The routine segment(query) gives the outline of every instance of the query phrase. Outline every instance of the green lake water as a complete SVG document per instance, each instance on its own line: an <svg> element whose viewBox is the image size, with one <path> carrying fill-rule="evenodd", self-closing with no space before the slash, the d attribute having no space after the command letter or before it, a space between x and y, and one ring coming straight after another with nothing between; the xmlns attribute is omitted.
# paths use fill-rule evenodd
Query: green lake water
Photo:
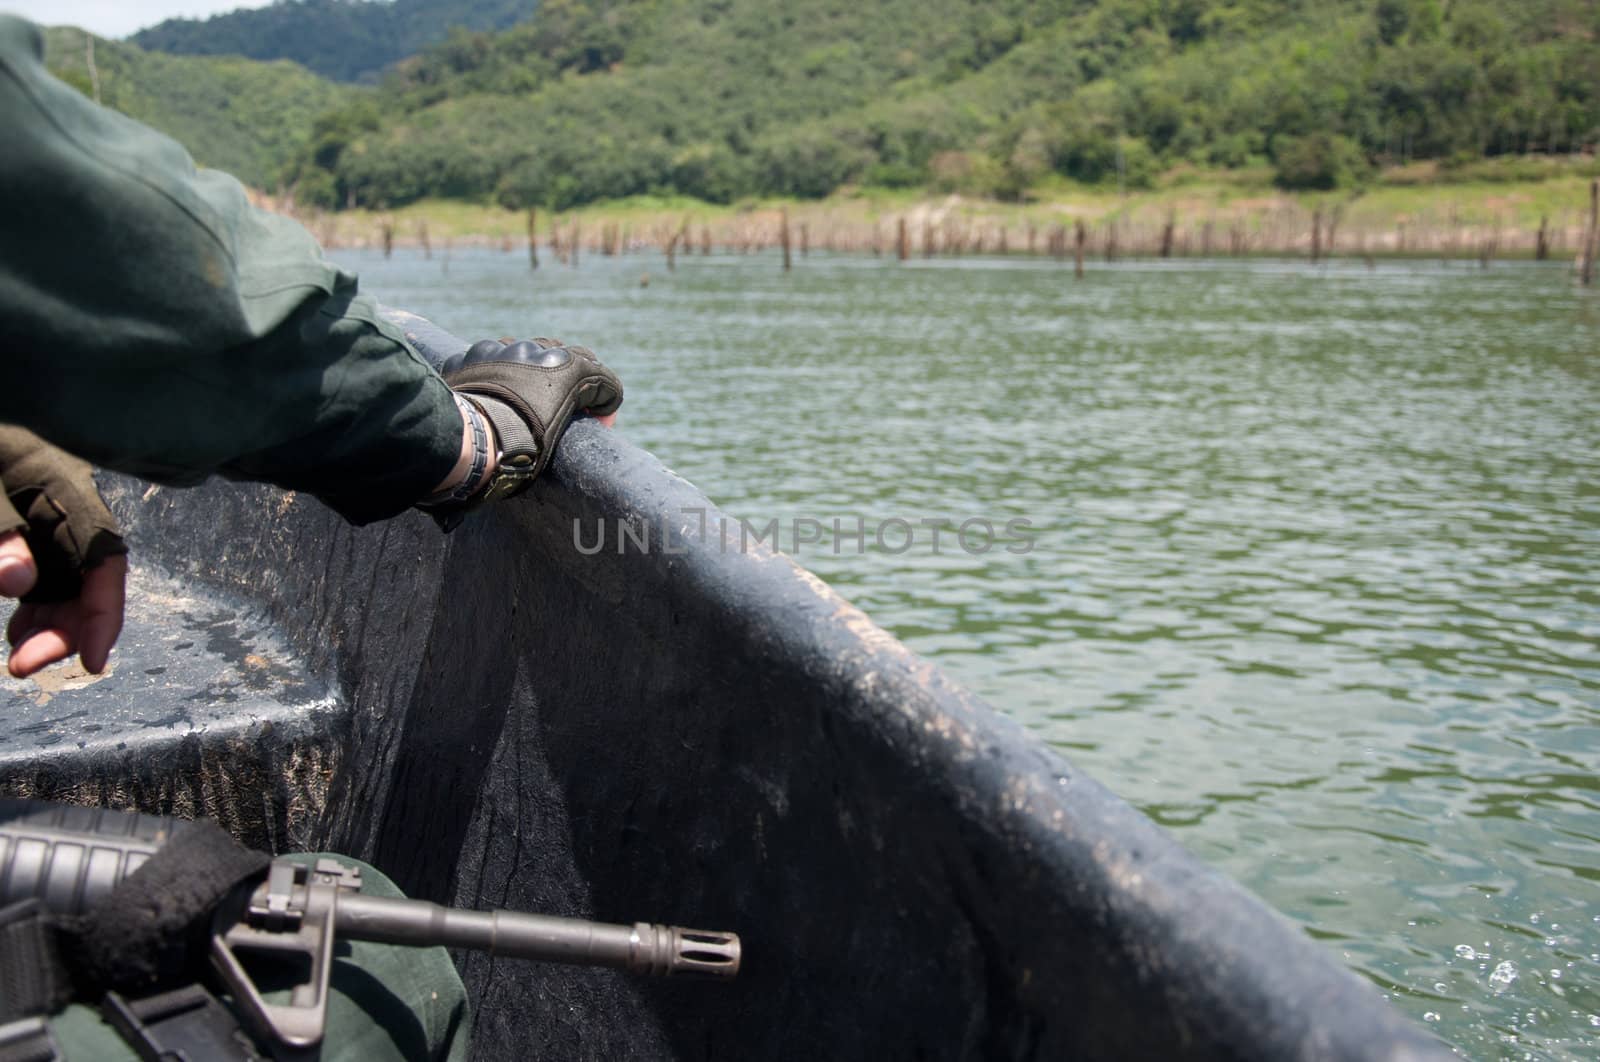
<svg viewBox="0 0 1600 1062"><path fill-rule="evenodd" d="M459 251L450 256L342 254L370 290L466 335L549 334L593 345L622 373L629 391L621 428L738 517L779 521L783 545L881 623L1163 824L1194 852L1268 900L1469 1057L1595 1058L1600 1045L1600 294L1576 291L1565 266L1447 264L1119 263L1074 282L1069 264L1017 259L911 261L811 255L784 277L774 256L687 257L669 274L659 253L528 270L522 255ZM1004 526L1027 519L1031 548Z"/></svg>

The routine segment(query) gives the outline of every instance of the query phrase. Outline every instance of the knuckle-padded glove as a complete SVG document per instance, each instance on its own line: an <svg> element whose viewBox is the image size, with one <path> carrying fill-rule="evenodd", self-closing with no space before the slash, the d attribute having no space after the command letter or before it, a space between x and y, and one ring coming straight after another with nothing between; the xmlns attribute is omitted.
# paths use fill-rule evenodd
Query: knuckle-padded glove
<svg viewBox="0 0 1600 1062"><path fill-rule="evenodd" d="M580 408L601 416L615 412L623 402L623 386L617 375L599 361L590 349L543 337L517 341L482 340L442 364L440 373L453 390L470 398L494 427L501 456L489 485L478 500L492 500L521 492L545 468L563 431Z"/></svg>
<svg viewBox="0 0 1600 1062"><path fill-rule="evenodd" d="M90 464L57 449L24 428L0 424L0 479L5 491L0 503L0 532L23 531L38 572L35 587L21 600L40 603L73 600L81 591L83 574L109 557L127 553L126 546L94 483Z"/></svg>

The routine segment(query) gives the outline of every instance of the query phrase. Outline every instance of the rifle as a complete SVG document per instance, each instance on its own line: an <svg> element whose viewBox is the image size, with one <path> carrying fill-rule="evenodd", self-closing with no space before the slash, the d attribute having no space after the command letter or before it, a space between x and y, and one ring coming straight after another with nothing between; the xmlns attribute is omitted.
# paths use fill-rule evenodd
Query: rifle
<svg viewBox="0 0 1600 1062"><path fill-rule="evenodd" d="M337 938L419 947L434 945L484 951L500 956L570 964L606 966L649 975L731 978L739 971L741 948L737 934L640 923L628 926L501 910L473 911L448 908L428 901L362 894L359 866L326 856L312 866L282 858L271 861L264 880L243 883L217 905L210 926L209 960L252 1031L278 1055L296 1056L317 1051L324 1033L330 972ZM53 916L75 916L89 910L192 823L175 818L0 798L0 909L34 898ZM289 1004L267 1003L241 961L241 954L253 952L308 959L309 977L294 986ZM154 1047L146 1027L172 1009L195 1005L192 994L174 1001L157 998L133 1004L112 992L107 995L106 1015L134 1044Z"/></svg>

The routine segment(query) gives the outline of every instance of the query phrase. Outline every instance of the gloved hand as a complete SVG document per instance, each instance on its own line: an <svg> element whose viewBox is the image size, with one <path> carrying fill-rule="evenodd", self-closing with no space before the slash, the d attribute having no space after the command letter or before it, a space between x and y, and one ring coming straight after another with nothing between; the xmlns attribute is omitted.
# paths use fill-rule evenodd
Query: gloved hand
<svg viewBox="0 0 1600 1062"><path fill-rule="evenodd" d="M38 573L33 588L22 597L24 603L47 603L73 600L81 594L83 574L111 557L127 554L127 548L94 483L89 464L54 447L27 430L12 426L0 426L0 481L4 486L4 497L0 497L0 535L15 531L22 532Z"/></svg>
<svg viewBox="0 0 1600 1062"><path fill-rule="evenodd" d="M445 382L477 408L492 427L500 456L498 462L488 453L487 487L479 477L470 475L466 484L472 495L429 504L447 530L467 508L522 492L547 465L559 438L578 409L601 417L615 412L623 401L623 387L619 378L588 349L543 337L529 340L482 340L439 366Z"/></svg>
<svg viewBox="0 0 1600 1062"><path fill-rule="evenodd" d="M87 464L56 449L26 430L0 425L0 594L23 597L7 624L6 637L12 647L7 670L20 679L77 652L87 672L101 673L122 628L127 567L126 548L95 486Z"/></svg>

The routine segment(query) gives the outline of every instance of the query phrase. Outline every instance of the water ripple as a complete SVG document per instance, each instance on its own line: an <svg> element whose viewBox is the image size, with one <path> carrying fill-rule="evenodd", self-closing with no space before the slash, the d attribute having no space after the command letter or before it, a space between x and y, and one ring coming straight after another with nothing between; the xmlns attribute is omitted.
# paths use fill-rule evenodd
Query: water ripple
<svg viewBox="0 0 1600 1062"><path fill-rule="evenodd" d="M1360 266L1283 263L1120 263L1077 282L1053 263L1015 260L892 262L811 255L786 277L765 257L690 257L666 274L656 260L587 258L579 272L548 268L531 277L515 256L456 255L449 272L416 258L359 260L368 287L469 334L565 334L600 348L629 382L624 428L732 512L757 520L935 518L1033 521L1037 547L1027 554L942 550L831 552L831 534L799 556L882 622L1174 830L1188 846L1274 903L1468 1055L1586 1059L1600 1053L1600 514L1600 315L1560 267Z"/></svg>

